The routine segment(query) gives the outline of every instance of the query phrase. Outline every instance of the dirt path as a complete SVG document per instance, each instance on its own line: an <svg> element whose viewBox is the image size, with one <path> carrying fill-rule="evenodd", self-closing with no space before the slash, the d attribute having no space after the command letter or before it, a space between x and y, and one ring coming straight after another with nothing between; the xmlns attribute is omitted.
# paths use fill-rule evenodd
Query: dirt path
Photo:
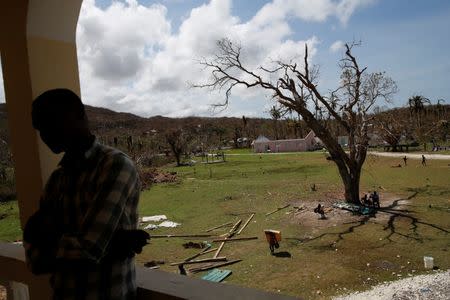
<svg viewBox="0 0 450 300"><path fill-rule="evenodd" d="M378 156L387 157L397 157L402 158L406 156L411 159L422 159L422 153L418 154L410 153L401 153L385 152L381 152L371 151L367 154ZM303 152L279 152L277 153L227 153L226 156L246 156L267 155L297 155ZM426 159L445 160L450 160L450 155L446 154L424 154Z"/></svg>
<svg viewBox="0 0 450 300"><path fill-rule="evenodd" d="M368 152L368 154L377 156L388 157L396 157L403 158L405 155L407 158L414 159L422 159L422 154L400 153L384 152L380 152L370 151L372 152ZM450 155L442 154L424 154L427 160L429 159L444 160L450 160Z"/></svg>
<svg viewBox="0 0 450 300"><path fill-rule="evenodd" d="M337 300L356 300L360 299L371 300L397 300L418 299L435 300L450 299L450 270L442 272L438 272L426 275L421 275L400 280L376 286L370 290L365 292L359 292L335 298L332 299Z"/></svg>

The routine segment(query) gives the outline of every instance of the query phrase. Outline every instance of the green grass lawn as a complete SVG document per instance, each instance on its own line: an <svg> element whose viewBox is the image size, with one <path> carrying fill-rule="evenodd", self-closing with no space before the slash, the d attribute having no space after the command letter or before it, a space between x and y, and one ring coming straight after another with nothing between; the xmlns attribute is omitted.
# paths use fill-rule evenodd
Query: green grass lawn
<svg viewBox="0 0 450 300"><path fill-rule="evenodd" d="M421 223L426 223L450 230L449 211L428 207L450 207L450 188L449 184L450 170L446 162L433 161L425 168L415 161L406 168L391 168L399 159L368 157L362 180L362 190L383 189L382 194L388 192L404 199L414 195L406 209L421 222L415 232L410 220L405 217L398 217L392 220L395 232L387 239L391 231L369 219L362 224L338 224L329 228L312 228L295 223L292 216L282 211L265 218L265 213L290 202L313 201L341 192L341 184L334 164L325 160L322 153L303 153L286 155L227 156L227 163L167 169L178 173L181 179L179 184L156 185L142 195L140 209L141 215L165 214L172 220L183 224L175 229L157 229L152 234L175 233L202 233L205 229L241 218L245 220L250 212L257 212L254 221L243 231L243 236L259 236L258 240L226 244L221 254L231 259L240 258L242 262L228 267L234 274L226 280L230 283L310 298L325 298L351 290L361 290L381 282L423 272L423 255L432 255L440 268L447 269L450 265L450 236L445 232ZM154 239L138 258L141 263L150 260L163 260L170 262L181 260L199 251L184 249L181 244L194 239ZM290 253L290 258L275 257L271 256L262 231L268 228L281 230L284 238L280 250ZM334 247L329 247L337 238L337 233L344 233L350 230ZM306 236L318 236L326 233L323 237L312 241L301 241ZM309 186L315 182L319 190L311 193ZM164 265L163 270L177 272L177 268ZM216 231L221 234L227 230Z"/></svg>
<svg viewBox="0 0 450 300"><path fill-rule="evenodd" d="M384 195L394 195L395 199L411 199L391 218L361 218L351 223L330 219L331 226L312 227L304 223L300 217L294 218L287 209L265 217L266 213L287 203L315 203L319 200L334 198L341 193L342 187L335 165L327 160L322 152L282 155L245 155L227 156L227 162L214 164L175 168L167 167L166 171L176 171L180 179L179 183L159 184L142 193L139 209L141 216L161 214L166 214L170 220L181 223L178 228L153 230L151 234L203 233L208 228L240 219L246 220L250 213L255 212L256 216L240 236L259 236L258 240L231 243L227 243L220 254L230 259L243 259L240 263L225 267L234 273L226 279L227 283L309 298L326 298L352 290L362 290L379 283L426 272L423 267L423 256L433 256L436 264L442 269L450 268L450 220L449 216L450 198L450 168L447 161L429 161L427 167L422 167L419 160L411 160L406 168L390 168L399 163L399 158L368 157L362 177L362 191L377 189ZM200 251L195 249L183 249L182 244L188 241L201 241L201 239L160 238L152 241L137 258L139 265L151 260L165 260L166 264L161 266L162 271L177 272L177 268L167 264L181 260ZM13 207L7 218L0 221L0 239L13 240L19 237L17 207L13 203L0 206L0 214ZM264 229L282 230L283 240L278 250L291 257L271 256L263 234ZM313 193L310 187L313 183L319 189ZM213 232L218 234L225 233L227 228Z"/></svg>

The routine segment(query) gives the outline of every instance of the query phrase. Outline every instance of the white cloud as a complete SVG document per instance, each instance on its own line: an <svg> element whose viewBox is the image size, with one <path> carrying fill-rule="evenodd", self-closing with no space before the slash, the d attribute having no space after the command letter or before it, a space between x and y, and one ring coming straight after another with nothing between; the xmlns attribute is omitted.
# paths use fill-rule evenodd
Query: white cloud
<svg viewBox="0 0 450 300"><path fill-rule="evenodd" d="M216 40L226 37L242 43L243 49L242 58L248 66L255 67L279 59L288 60L302 57L305 43L309 45L310 55L313 59L319 40L314 36L306 40L292 40L292 31L288 20L293 17L306 21L320 22L330 17L334 17L344 24L355 9L365 4L369 0L343 0L339 1L323 0L274 0L264 6L247 22L242 22L231 13L232 0L212 0L192 10L175 33L172 29L170 21L167 16L167 8L161 4L146 5L140 4L135 0L115 1L105 9L97 7L94 0L84 0L79 21L77 36L80 77L83 100L88 104L107 107L121 111L127 111L146 116L159 114L169 116L206 115L210 114L210 104L223 100L223 93L189 88L188 82L204 82L209 74L202 69L195 59L212 55L216 48ZM255 110L249 101L267 101L266 93L255 89L251 90L237 89L234 94L238 97L225 115L255 115Z"/></svg>
<svg viewBox="0 0 450 300"><path fill-rule="evenodd" d="M335 41L330 47L330 51L334 53L335 53L342 50L343 48L344 50L345 44L343 41L339 40Z"/></svg>

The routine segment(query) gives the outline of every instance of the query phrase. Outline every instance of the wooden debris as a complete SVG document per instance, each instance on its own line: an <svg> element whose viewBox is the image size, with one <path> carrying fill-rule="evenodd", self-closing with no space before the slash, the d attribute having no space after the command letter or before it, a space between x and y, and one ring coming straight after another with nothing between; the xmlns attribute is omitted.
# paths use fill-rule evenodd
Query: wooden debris
<svg viewBox="0 0 450 300"><path fill-rule="evenodd" d="M224 266L229 265L242 261L241 259L237 259L237 260L228 261L223 263L215 264L211 264L209 265L196 268L189 269L189 272L193 273L197 273L199 272L208 270Z"/></svg>
<svg viewBox="0 0 450 300"><path fill-rule="evenodd" d="M233 223L231 222L230 222L214 227L211 228L206 230L205 232L209 232L214 230L217 229L231 225L233 225Z"/></svg>
<svg viewBox="0 0 450 300"><path fill-rule="evenodd" d="M195 260L185 261L173 263L169 264L172 266L190 264L196 264L208 262L225 261L228 259L225 257L218 257L216 258L210 258Z"/></svg>
<svg viewBox="0 0 450 300"><path fill-rule="evenodd" d="M175 238L192 237L211 237L214 235L206 234L170 234L166 235L151 235L151 238L170 238L177 237Z"/></svg>
<svg viewBox="0 0 450 300"><path fill-rule="evenodd" d="M302 204L302 206L296 206L292 207L295 209L293 210L295 214L296 213L297 213L302 211L306 209L305 208Z"/></svg>
<svg viewBox="0 0 450 300"><path fill-rule="evenodd" d="M244 224L239 230L237 233L238 236L249 223L252 219L254 217L255 213L251 214L251 215Z"/></svg>
<svg viewBox="0 0 450 300"><path fill-rule="evenodd" d="M200 256L201 255L212 252L217 250L217 248L211 249L210 250L211 246L209 246L207 247L198 253L189 257L184 260L185 261L189 261L194 259L195 258Z"/></svg>
<svg viewBox="0 0 450 300"><path fill-rule="evenodd" d="M218 257L219 254L225 244L225 242L222 242L218 248L216 252L213 257L215 258Z"/></svg>
<svg viewBox="0 0 450 300"><path fill-rule="evenodd" d="M280 207L275 210L265 214L267 215L265 216L268 216L281 210L286 208L290 206L290 204L288 204L282 207Z"/></svg>
<svg viewBox="0 0 450 300"><path fill-rule="evenodd" d="M234 235L235 232L239 226L242 222L242 219L239 219L229 232L230 238L233 234Z"/></svg>
<svg viewBox="0 0 450 300"><path fill-rule="evenodd" d="M232 238L218 239L212 241L214 242L226 242L239 241L252 240L257 239L259 238L255 236L253 237L246 237L236 238Z"/></svg>
<svg viewBox="0 0 450 300"><path fill-rule="evenodd" d="M235 233L237 229L242 222L242 219L239 219L228 233L225 238L229 238L232 237ZM222 242L216 252L213 257L215 258L218 257L219 254L225 244L225 242Z"/></svg>

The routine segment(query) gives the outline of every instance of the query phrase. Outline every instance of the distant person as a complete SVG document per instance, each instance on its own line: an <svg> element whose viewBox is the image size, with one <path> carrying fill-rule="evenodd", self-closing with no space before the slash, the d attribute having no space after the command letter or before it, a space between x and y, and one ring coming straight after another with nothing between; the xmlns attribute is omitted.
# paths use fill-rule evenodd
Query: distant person
<svg viewBox="0 0 450 300"><path fill-rule="evenodd" d="M149 236L145 231L136 230L138 221L137 208L140 190L140 180L134 164L125 154L113 148L101 145L90 131L84 105L76 94L66 89L53 89L45 92L34 100L32 107L32 117L33 127L38 130L43 142L55 153L65 153L58 167L51 175L45 186L40 202L39 210L29 219L24 230L24 244L26 252L27 265L34 274L50 273L54 299L134 299L137 293L134 254L140 253Z"/></svg>
<svg viewBox="0 0 450 300"><path fill-rule="evenodd" d="M426 166L426 159L424 155L422 153L422 165L425 166Z"/></svg>
<svg viewBox="0 0 450 300"><path fill-rule="evenodd" d="M360 201L362 205L365 205L363 206L367 205L368 201L368 196L369 195L365 194L364 195L361 199Z"/></svg>
<svg viewBox="0 0 450 300"><path fill-rule="evenodd" d="M314 210L314 212L320 215L320 219L326 219L324 208L324 206L323 206L319 203L317 207Z"/></svg>
<svg viewBox="0 0 450 300"><path fill-rule="evenodd" d="M406 167L407 165L407 158L406 154L403 158L404 164Z"/></svg>
<svg viewBox="0 0 450 300"><path fill-rule="evenodd" d="M372 200L372 203L373 207L374 207L380 208L380 201L378 193L375 190L371 196Z"/></svg>

